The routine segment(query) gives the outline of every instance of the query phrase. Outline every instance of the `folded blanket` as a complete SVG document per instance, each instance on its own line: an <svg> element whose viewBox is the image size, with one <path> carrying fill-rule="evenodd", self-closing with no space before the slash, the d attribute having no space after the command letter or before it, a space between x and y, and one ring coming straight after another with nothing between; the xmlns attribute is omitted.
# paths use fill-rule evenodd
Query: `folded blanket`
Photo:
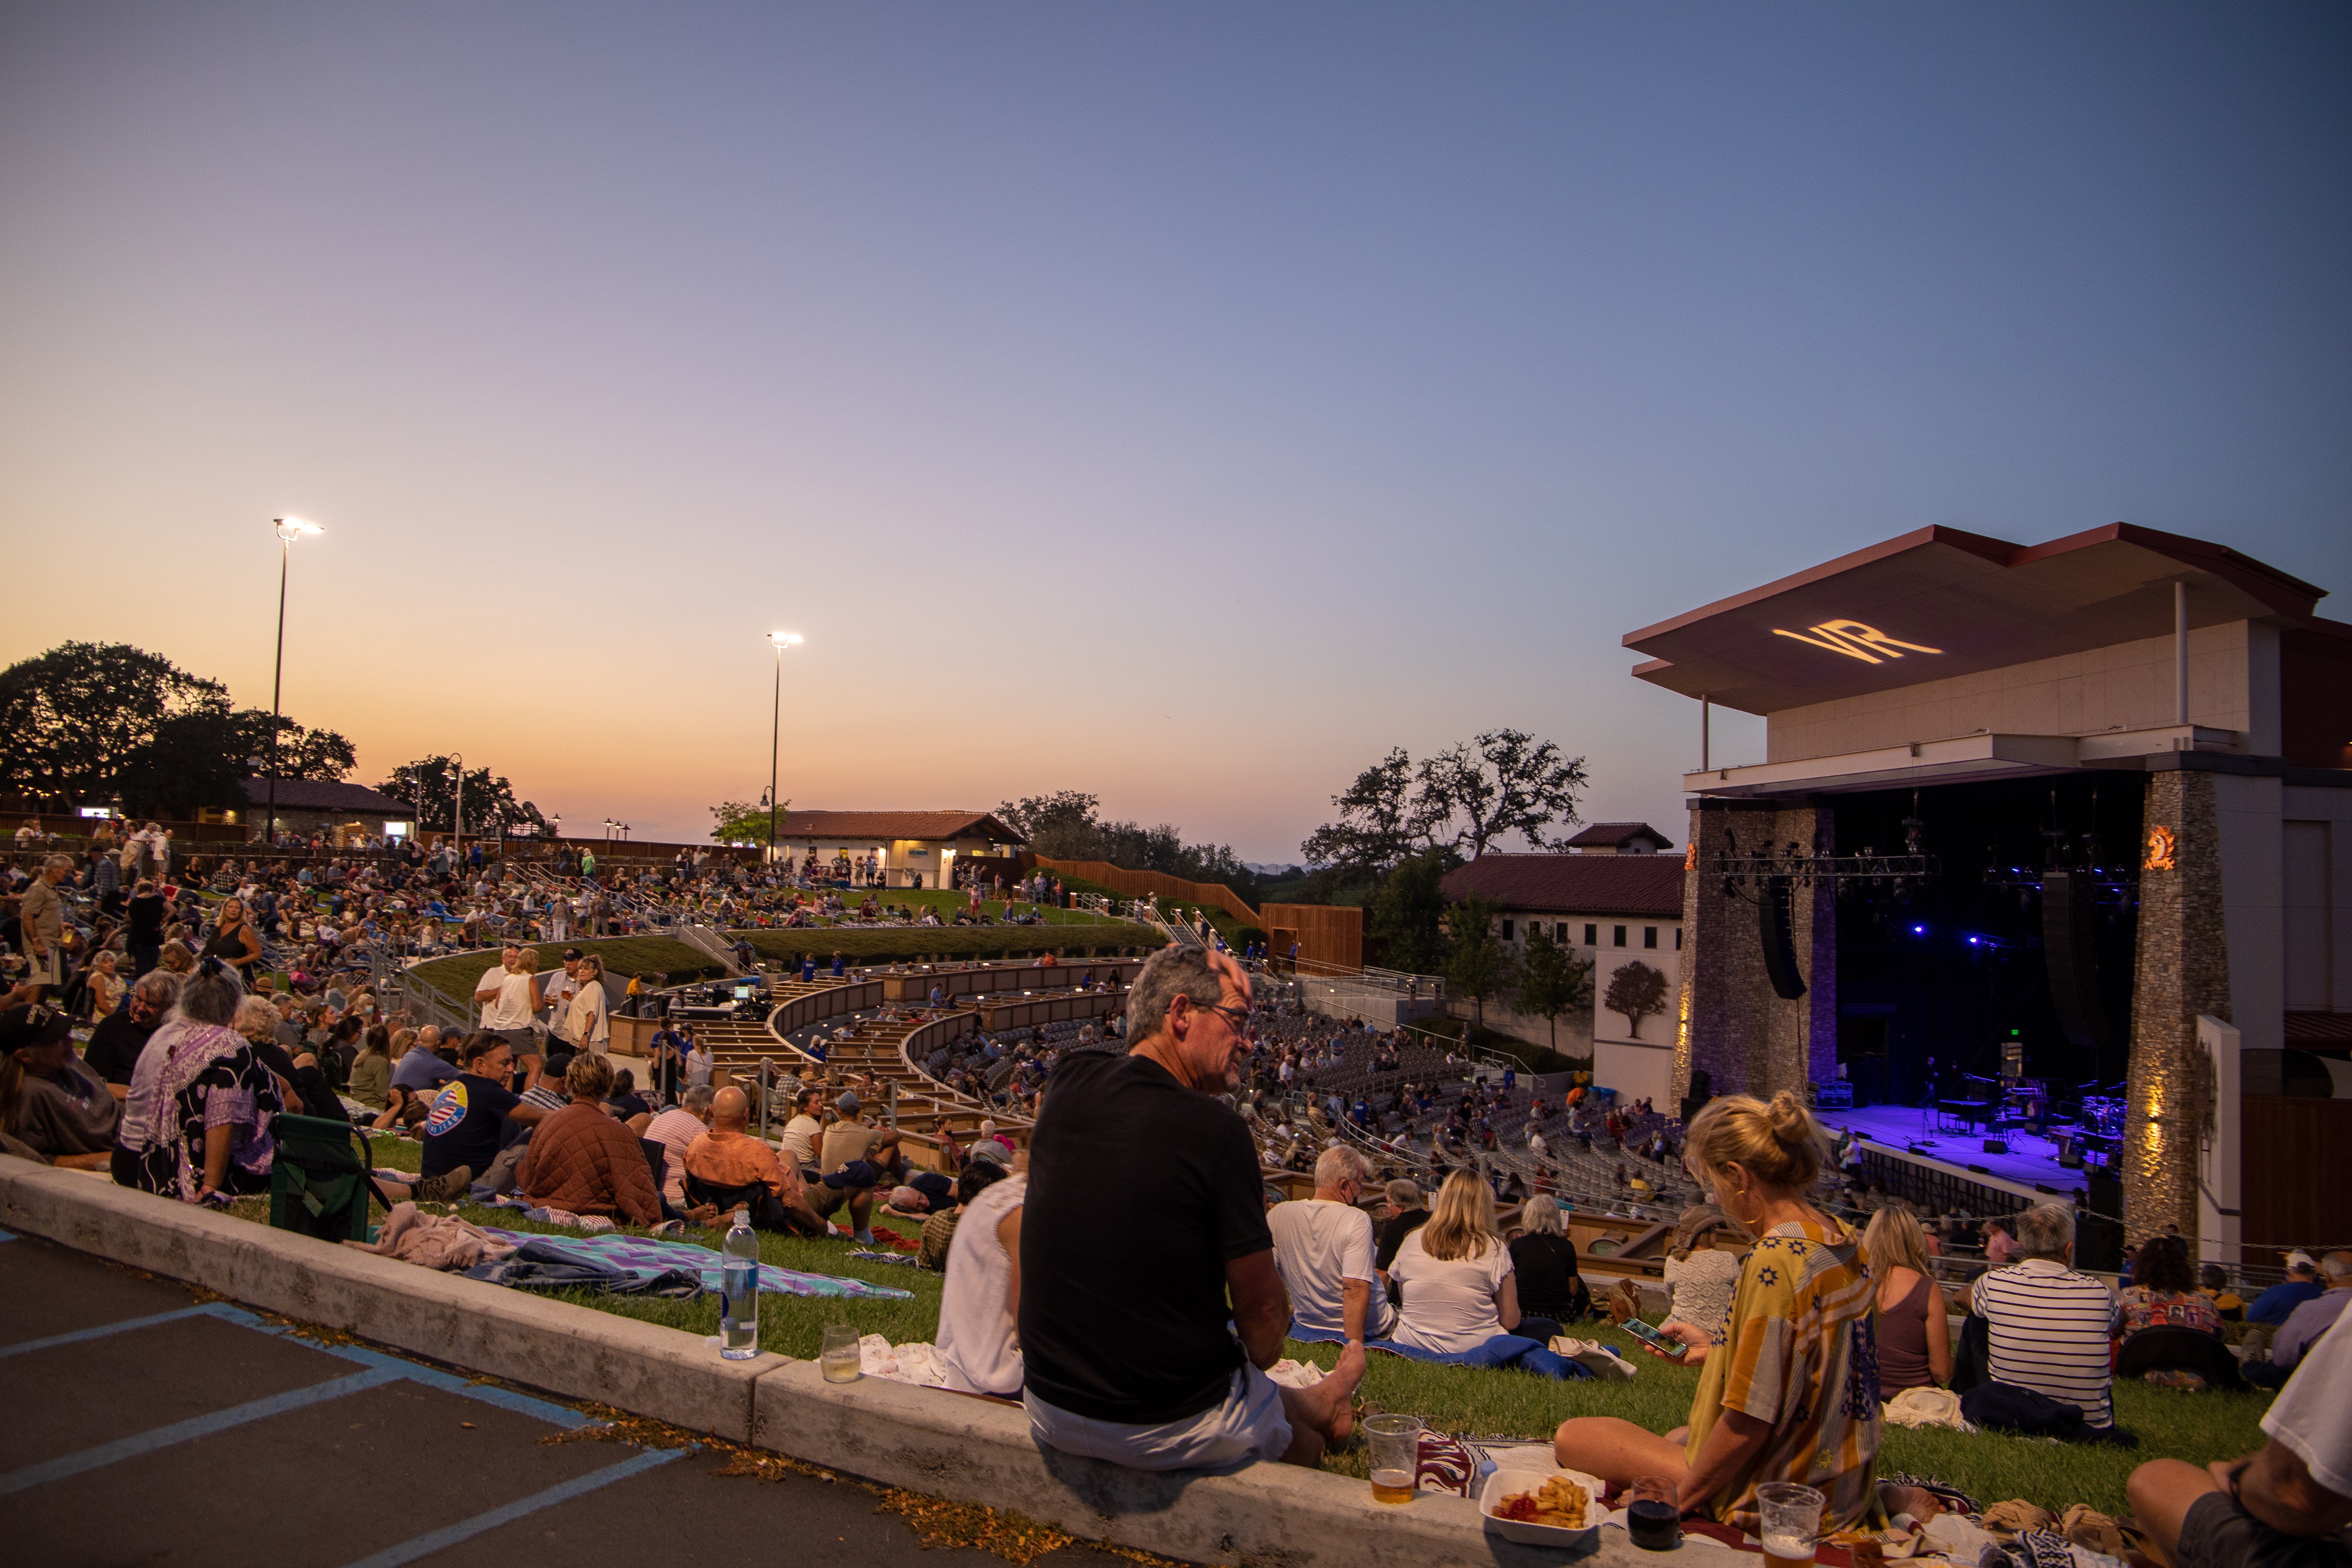
<svg viewBox="0 0 2352 1568"><path fill-rule="evenodd" d="M480 1263L466 1270L467 1277L512 1288L533 1289L584 1289L605 1293L677 1298L698 1297L704 1288L697 1275L682 1268L631 1268L581 1255L570 1240L536 1237L502 1259Z"/></svg>
<svg viewBox="0 0 2352 1568"><path fill-rule="evenodd" d="M508 1257L516 1247L455 1216L420 1213L415 1202L404 1201L393 1208L373 1244L346 1239L344 1246L438 1270L459 1270Z"/></svg>
<svg viewBox="0 0 2352 1568"><path fill-rule="evenodd" d="M488 1227L484 1234L519 1247L536 1240L553 1243L591 1261L642 1270L678 1269L694 1275L705 1289L719 1289L720 1253L691 1243L619 1234L549 1237ZM911 1299L913 1291L858 1280L792 1270L763 1263L760 1269L760 1289L764 1292L800 1296L898 1300Z"/></svg>

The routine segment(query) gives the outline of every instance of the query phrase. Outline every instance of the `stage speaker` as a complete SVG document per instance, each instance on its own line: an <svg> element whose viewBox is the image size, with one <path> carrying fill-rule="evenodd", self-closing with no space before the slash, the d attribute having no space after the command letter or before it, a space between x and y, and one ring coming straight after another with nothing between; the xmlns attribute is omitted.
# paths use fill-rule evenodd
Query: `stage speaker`
<svg viewBox="0 0 2352 1568"><path fill-rule="evenodd" d="M1696 1116L1698 1110L1712 1099L1711 1074L1707 1069L1694 1069L1691 1074L1689 1090L1681 1106L1681 1119L1686 1127Z"/></svg>
<svg viewBox="0 0 2352 1568"><path fill-rule="evenodd" d="M1802 998L1807 988L1799 969L1793 945L1792 888L1786 879L1775 879L1763 881L1759 888L1759 934L1765 967L1776 995L1785 1000Z"/></svg>
<svg viewBox="0 0 2352 1568"><path fill-rule="evenodd" d="M2079 1048L2104 1052L2109 1042L2109 1023L2100 995L2095 939L2094 888L2082 872L2045 871L2042 880L2043 954L2054 1012L2070 1042Z"/></svg>
<svg viewBox="0 0 2352 1568"><path fill-rule="evenodd" d="M1982 1152L1992 1154L2007 1154L2010 1151L2005 1139L1989 1138L1982 1142Z"/></svg>

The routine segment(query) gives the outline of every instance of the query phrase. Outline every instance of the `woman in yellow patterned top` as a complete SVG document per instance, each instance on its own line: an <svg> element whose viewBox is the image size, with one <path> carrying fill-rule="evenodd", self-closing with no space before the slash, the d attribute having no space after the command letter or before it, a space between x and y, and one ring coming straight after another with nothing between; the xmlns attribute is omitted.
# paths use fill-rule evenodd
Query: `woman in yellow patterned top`
<svg viewBox="0 0 2352 1568"><path fill-rule="evenodd" d="M1693 1121L1685 1142L1685 1163L1722 1209L1759 1238L1743 1265L1726 1319L1715 1328L1687 1426L1662 1436L1614 1416L1564 1421L1554 1437L1557 1461L1618 1485L1646 1475L1675 1479L1682 1510L1753 1531L1759 1524L1755 1491L1761 1482L1786 1481L1810 1485L1826 1495L1822 1531L1881 1527L1890 1508L1927 1516L1939 1510L1923 1490L1890 1488L1883 1500L1873 1477L1882 1431L1874 1328L1874 1291L1858 1236L1815 1208L1809 1199L1826 1141L1797 1098L1783 1091L1768 1105L1746 1095L1713 1100Z"/></svg>

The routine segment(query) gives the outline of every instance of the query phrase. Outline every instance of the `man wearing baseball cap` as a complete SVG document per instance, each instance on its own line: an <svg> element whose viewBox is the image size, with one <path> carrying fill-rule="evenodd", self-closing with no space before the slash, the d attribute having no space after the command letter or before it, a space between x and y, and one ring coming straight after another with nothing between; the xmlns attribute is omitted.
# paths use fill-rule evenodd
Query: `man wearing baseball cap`
<svg viewBox="0 0 2352 1568"><path fill-rule="evenodd" d="M2263 1292L2246 1312L2247 1322L2281 1326L2297 1307L2323 1294L2316 1260L2307 1252L2297 1250L2285 1255L2286 1279Z"/></svg>
<svg viewBox="0 0 2352 1568"><path fill-rule="evenodd" d="M860 1102L854 1091L845 1090L835 1104L840 1119L825 1131L822 1143L821 1184L809 1193L811 1205L819 1215L828 1216L845 1204L856 1242L864 1247L873 1245L870 1220L875 1191L883 1174L882 1163L875 1157L895 1155L900 1134L896 1129L879 1131L860 1119Z"/></svg>
<svg viewBox="0 0 2352 1568"><path fill-rule="evenodd" d="M68 1020L60 1009L37 1004L0 1011L0 1131L7 1152L71 1168L102 1170L110 1164L121 1106L104 1082L76 1056L71 1047Z"/></svg>

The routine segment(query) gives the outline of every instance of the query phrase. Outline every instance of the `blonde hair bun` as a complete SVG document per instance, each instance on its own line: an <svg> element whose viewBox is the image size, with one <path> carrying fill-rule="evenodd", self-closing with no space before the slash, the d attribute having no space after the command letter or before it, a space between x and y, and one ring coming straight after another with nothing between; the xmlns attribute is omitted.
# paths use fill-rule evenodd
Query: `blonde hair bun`
<svg viewBox="0 0 2352 1568"><path fill-rule="evenodd" d="M1730 1095L1709 1101L1691 1122L1685 1140L1685 1158L1705 1170L1719 1173L1737 1163L1757 1180L1778 1188L1809 1187L1820 1175L1827 1145L1817 1122L1796 1096L1783 1089L1768 1104L1749 1095Z"/></svg>

